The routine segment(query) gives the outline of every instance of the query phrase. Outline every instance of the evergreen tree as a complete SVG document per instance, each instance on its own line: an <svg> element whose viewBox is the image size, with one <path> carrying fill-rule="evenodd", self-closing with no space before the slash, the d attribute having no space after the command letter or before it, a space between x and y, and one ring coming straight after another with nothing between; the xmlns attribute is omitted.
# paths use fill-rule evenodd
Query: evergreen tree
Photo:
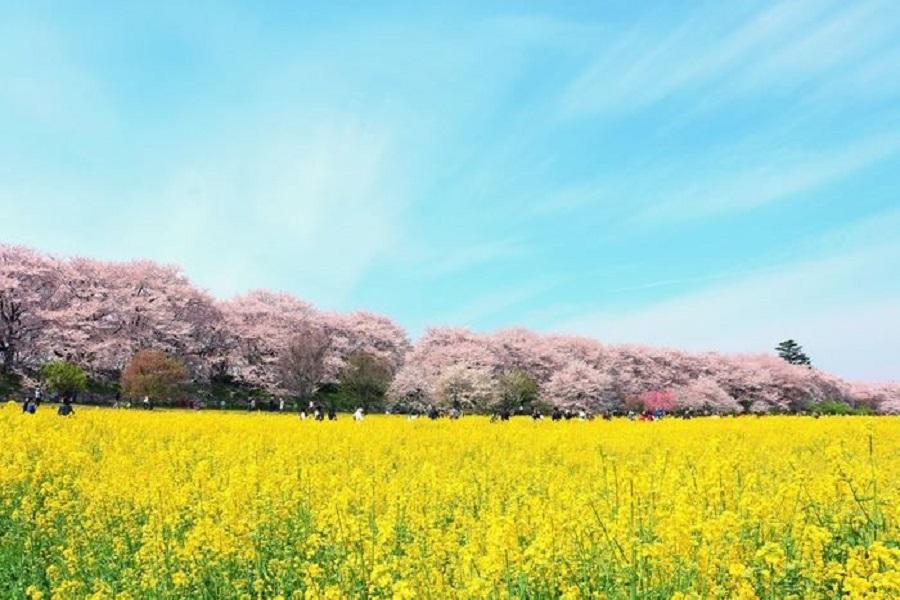
<svg viewBox="0 0 900 600"><path fill-rule="evenodd" d="M807 366L811 366L811 360L803 351L802 346L792 339L789 339L782 342L775 348L779 356L787 362L791 364Z"/></svg>

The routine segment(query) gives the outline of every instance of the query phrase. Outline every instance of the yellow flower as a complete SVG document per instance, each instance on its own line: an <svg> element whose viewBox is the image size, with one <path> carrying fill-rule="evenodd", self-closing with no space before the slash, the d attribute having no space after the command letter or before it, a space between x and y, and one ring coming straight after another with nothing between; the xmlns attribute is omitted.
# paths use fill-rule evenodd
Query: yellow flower
<svg viewBox="0 0 900 600"><path fill-rule="evenodd" d="M623 420L558 423L517 419L498 424L479 417L435 421L373 416L360 425L345 419L327 424L276 415L84 409L77 420L63 422L46 410L25 421L16 410L0 410L0 438L8 451L0 454L0 531L4 532L2 557L43 556L42 573L19 569L16 562L0 558L0 580L13 569L28 598L218 597L315 599L356 597L409 598L620 597L636 587L637 595L659 596L676 586L678 600L718 597L754 599L756 589L770 597L900 597L900 551L888 541L900 539L900 418L762 418L667 420L645 424Z"/></svg>
<svg viewBox="0 0 900 600"><path fill-rule="evenodd" d="M35 585L31 585L27 587L25 592L26 596L29 600L42 600L43 594Z"/></svg>

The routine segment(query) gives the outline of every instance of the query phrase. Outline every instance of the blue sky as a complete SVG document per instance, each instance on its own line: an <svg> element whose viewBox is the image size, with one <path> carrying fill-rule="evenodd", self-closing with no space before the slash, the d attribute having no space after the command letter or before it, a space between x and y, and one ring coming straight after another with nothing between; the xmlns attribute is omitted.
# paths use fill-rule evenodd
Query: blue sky
<svg viewBox="0 0 900 600"><path fill-rule="evenodd" d="M417 336L429 324L458 324L484 331L511 325L592 335L602 340L730 351L766 351L787 336L800 339L818 365L850 378L900 380L900 4L894 1L666 2L231 3L0 2L0 239L59 253L114 259L145 257L181 264L192 279L221 298L259 286L293 292L328 310L368 309L390 314Z"/></svg>

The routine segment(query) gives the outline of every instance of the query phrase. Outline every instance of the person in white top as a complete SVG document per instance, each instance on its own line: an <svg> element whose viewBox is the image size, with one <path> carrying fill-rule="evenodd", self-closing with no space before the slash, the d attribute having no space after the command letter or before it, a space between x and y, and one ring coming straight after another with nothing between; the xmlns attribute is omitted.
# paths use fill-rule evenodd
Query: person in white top
<svg viewBox="0 0 900 600"><path fill-rule="evenodd" d="M360 422L364 419L364 415L362 407L358 407L353 414L353 419L358 422Z"/></svg>

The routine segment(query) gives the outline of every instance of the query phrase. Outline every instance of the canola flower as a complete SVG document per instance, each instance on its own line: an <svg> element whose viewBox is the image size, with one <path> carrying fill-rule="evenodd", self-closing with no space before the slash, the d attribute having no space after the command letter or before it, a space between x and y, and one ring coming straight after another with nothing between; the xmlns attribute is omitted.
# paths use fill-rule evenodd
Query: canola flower
<svg viewBox="0 0 900 600"><path fill-rule="evenodd" d="M0 597L41 599L258 598L900 598L900 418L751 417L641 423L627 421L491 423L480 416L434 422L387 417L319 423L285 415L122 411L81 407L74 418L59 418L49 409L31 417L12 404L0 410Z"/></svg>

